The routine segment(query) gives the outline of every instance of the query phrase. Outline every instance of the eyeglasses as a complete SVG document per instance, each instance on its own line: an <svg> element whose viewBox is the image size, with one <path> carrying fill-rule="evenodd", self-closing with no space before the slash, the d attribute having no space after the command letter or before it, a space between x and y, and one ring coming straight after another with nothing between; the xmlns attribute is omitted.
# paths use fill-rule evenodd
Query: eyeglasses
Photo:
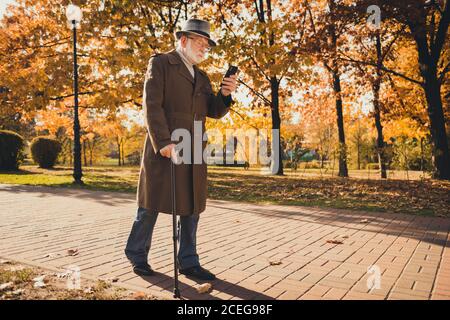
<svg viewBox="0 0 450 320"><path fill-rule="evenodd" d="M205 39L204 38L196 37L197 38L192 37L188 37L188 39L191 39L198 48L205 48L206 52L208 52L212 49L210 45L201 40Z"/></svg>

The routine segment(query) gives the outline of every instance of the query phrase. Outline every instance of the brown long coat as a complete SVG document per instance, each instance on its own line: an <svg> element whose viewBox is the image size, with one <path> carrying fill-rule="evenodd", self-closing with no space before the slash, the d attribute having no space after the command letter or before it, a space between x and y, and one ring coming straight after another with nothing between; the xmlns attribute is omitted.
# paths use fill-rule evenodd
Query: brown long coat
<svg viewBox="0 0 450 320"><path fill-rule="evenodd" d="M178 143L178 141L171 141L171 134L174 129L181 128L188 129L193 140L194 120L202 121L202 132L205 131L205 118L210 117L218 119L226 115L232 102L231 96L223 97L220 93L214 94L207 74L194 65L195 81L175 49L167 53L154 55L150 59L145 79L143 101L147 133L141 165L137 195L138 206L146 208L152 212L171 213L171 196L170 159L162 156L159 152L163 147L171 143ZM176 199L177 215L199 214L205 210L207 194L207 167L203 160L201 164L180 164L175 166L176 178ZM202 142L202 154L206 146L206 142ZM192 155L196 151L192 148ZM195 146L192 140L190 145Z"/></svg>

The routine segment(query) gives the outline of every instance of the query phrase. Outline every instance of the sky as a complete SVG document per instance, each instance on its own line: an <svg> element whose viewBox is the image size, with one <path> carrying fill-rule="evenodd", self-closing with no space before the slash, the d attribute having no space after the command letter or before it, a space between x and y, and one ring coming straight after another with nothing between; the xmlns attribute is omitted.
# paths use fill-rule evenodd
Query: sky
<svg viewBox="0 0 450 320"><path fill-rule="evenodd" d="M5 13L6 7L7 5L16 2L13 0L0 0L0 18L3 17L4 11Z"/></svg>

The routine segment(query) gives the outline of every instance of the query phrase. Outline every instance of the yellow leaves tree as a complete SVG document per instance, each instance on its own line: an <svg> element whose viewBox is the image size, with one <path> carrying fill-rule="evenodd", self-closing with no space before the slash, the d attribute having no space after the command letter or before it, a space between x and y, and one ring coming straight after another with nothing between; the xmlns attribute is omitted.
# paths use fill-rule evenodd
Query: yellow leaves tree
<svg viewBox="0 0 450 320"><path fill-rule="evenodd" d="M285 100L293 94L286 88L294 75L298 74L296 66L299 60L296 54L297 43L293 41L298 35L296 27L292 22L297 16L291 2L270 0L260 1L249 1L221 0L219 1L204 1L211 6L205 6L201 12L204 17L210 17L220 39L220 44L216 53L231 64L238 65L241 71L241 88L248 91L254 106L258 105L271 120L271 128L279 131L281 127L283 112L290 113L290 107ZM282 158L283 149L275 157L279 164L276 174L283 175ZM272 151L275 144L281 145L281 135L277 142L272 139Z"/></svg>
<svg viewBox="0 0 450 320"><path fill-rule="evenodd" d="M125 154L124 150L128 137L128 129L125 124L127 117L122 114L120 115L109 115L106 119L102 124L101 128L99 128L99 134L103 136L108 139L111 139L115 144L117 148L118 160L118 165L121 166L125 164Z"/></svg>

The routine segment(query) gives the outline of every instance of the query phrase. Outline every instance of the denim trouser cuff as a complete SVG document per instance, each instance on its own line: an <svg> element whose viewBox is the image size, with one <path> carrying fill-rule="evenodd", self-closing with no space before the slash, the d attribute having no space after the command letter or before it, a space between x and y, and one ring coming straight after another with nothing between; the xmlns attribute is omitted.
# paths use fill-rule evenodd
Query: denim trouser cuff
<svg viewBox="0 0 450 320"><path fill-rule="evenodd" d="M150 213L146 208L138 208L137 215L132 227L125 249L125 254L133 265L140 264L144 264L148 263L148 257L151 246L152 237L155 224L158 216L157 212ZM192 215L188 216L180 216L180 232L178 258L179 266L180 269L186 269L191 267L200 265L198 255L196 251L196 237L199 215Z"/></svg>

